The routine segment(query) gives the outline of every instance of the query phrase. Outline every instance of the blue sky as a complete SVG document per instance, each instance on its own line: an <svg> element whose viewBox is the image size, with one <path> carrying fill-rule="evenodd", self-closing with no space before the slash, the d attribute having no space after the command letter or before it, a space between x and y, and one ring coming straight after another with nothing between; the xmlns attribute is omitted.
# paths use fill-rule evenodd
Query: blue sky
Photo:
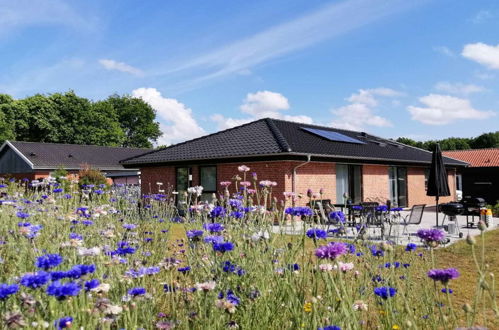
<svg viewBox="0 0 499 330"><path fill-rule="evenodd" d="M406 0L280 1L182 1L0 0L0 92L20 98L37 93L63 92L72 89L78 94L96 100L104 98L113 93L128 94L141 97L155 108L164 134L159 144L170 144L267 116L365 131L385 137L405 136L417 139L442 138L452 136L470 137L499 129L499 5L497 1Z"/></svg>

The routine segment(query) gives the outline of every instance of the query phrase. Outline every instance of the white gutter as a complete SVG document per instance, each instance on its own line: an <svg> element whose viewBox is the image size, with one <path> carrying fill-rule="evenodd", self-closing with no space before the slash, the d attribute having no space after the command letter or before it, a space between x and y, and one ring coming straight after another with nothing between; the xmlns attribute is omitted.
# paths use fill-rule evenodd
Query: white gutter
<svg viewBox="0 0 499 330"><path fill-rule="evenodd" d="M310 163L311 159L311 155L309 153L307 156L307 161L301 164L300 164L293 168L292 177L292 192L295 193L296 193L296 170L301 167L309 163Z"/></svg>

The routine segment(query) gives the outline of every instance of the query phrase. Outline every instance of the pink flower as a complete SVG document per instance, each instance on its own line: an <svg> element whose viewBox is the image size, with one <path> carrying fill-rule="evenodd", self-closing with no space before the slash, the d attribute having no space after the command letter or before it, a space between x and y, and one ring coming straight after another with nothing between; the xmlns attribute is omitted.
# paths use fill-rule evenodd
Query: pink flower
<svg viewBox="0 0 499 330"><path fill-rule="evenodd" d="M229 181L223 181L219 183L221 184L220 185L223 187L227 187L232 183Z"/></svg>
<svg viewBox="0 0 499 330"><path fill-rule="evenodd" d="M353 269L354 268L354 264L350 262L351 263L348 263L338 262L339 269L344 273Z"/></svg>
<svg viewBox="0 0 499 330"><path fill-rule="evenodd" d="M334 266L333 265L328 263L329 264L321 264L319 265L319 269L322 271L329 271L333 270Z"/></svg>
<svg viewBox="0 0 499 330"><path fill-rule="evenodd" d="M255 189L247 189L247 191L249 194L253 194L257 192L256 191Z"/></svg>
<svg viewBox="0 0 499 330"><path fill-rule="evenodd" d="M242 181L241 180L240 185L244 187L248 187L252 185L251 184L249 181Z"/></svg>

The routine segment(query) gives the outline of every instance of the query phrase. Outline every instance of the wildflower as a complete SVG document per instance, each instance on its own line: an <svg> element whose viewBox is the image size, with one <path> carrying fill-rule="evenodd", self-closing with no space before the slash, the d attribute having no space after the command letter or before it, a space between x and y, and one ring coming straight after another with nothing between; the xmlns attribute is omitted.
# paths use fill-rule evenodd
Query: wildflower
<svg viewBox="0 0 499 330"><path fill-rule="evenodd" d="M48 286L46 291L48 295L54 296L59 300L63 300L67 298L69 296L74 296L78 295L81 289L80 285L74 282L70 282L61 284L59 281L55 281Z"/></svg>
<svg viewBox="0 0 499 330"><path fill-rule="evenodd" d="M375 288L374 289L374 293L378 296L384 299L387 299L394 296L395 295L397 291L395 288L389 287L377 287Z"/></svg>
<svg viewBox="0 0 499 330"><path fill-rule="evenodd" d="M453 292L453 290L449 288L450 289L444 288L442 288L441 291L443 293L447 293L452 294Z"/></svg>
<svg viewBox="0 0 499 330"><path fill-rule="evenodd" d="M335 259L340 256L346 253L347 251L346 245L345 243L337 242L331 242L327 245L325 245L320 247L315 250L315 254L318 258L323 259Z"/></svg>
<svg viewBox="0 0 499 330"><path fill-rule="evenodd" d="M348 263L338 262L338 266L340 270L340 271L344 272L344 273L353 269L354 269L354 264L350 262L351 263Z"/></svg>
<svg viewBox="0 0 499 330"><path fill-rule="evenodd" d="M247 172L251 169L249 167L245 165L242 165L238 167L238 171L241 172Z"/></svg>
<svg viewBox="0 0 499 330"><path fill-rule="evenodd" d="M77 251L80 256L96 256L100 254L101 253L101 249L99 247L87 248L83 247L79 247Z"/></svg>
<svg viewBox="0 0 499 330"><path fill-rule="evenodd" d="M209 224L204 224L203 227L204 229L209 231L212 233L217 233L221 232L225 229L223 225L219 223L207 223Z"/></svg>
<svg viewBox="0 0 499 330"><path fill-rule="evenodd" d="M61 188L57 188L52 191L55 193L59 193L63 192L63 189Z"/></svg>
<svg viewBox="0 0 499 330"><path fill-rule="evenodd" d="M75 233L70 233L69 235L69 239L76 240L83 240L83 236L79 234Z"/></svg>
<svg viewBox="0 0 499 330"><path fill-rule="evenodd" d="M57 330L64 329L62 328L67 328L71 327L73 319L72 317L66 316L55 321L54 324Z"/></svg>
<svg viewBox="0 0 499 330"><path fill-rule="evenodd" d="M190 239L193 240L199 240L203 234L204 232L201 230L190 230L186 232L186 236Z"/></svg>
<svg viewBox="0 0 499 330"><path fill-rule="evenodd" d="M308 313L312 312L312 303L310 302L306 302L303 307L304 311Z"/></svg>
<svg viewBox="0 0 499 330"><path fill-rule="evenodd" d="M21 278L20 283L22 285L31 288L37 288L42 286L46 284L50 279L50 274L46 272L42 271L32 274L26 274Z"/></svg>
<svg viewBox="0 0 499 330"><path fill-rule="evenodd" d="M408 243L406 246L405 251L409 252L414 251L417 249L417 245L414 243Z"/></svg>
<svg viewBox="0 0 499 330"><path fill-rule="evenodd" d="M204 238L204 242L207 243L212 243L212 244L216 243L220 243L224 242L224 237L222 236L207 236Z"/></svg>
<svg viewBox="0 0 499 330"><path fill-rule="evenodd" d="M45 270L55 267L62 263L63 259L60 255L56 254L47 254L37 258L37 260L35 264L38 268L41 268Z"/></svg>
<svg viewBox="0 0 499 330"><path fill-rule="evenodd" d="M16 216L21 219L25 219L29 217L30 215L27 213L20 211L16 213Z"/></svg>
<svg viewBox="0 0 499 330"><path fill-rule="evenodd" d="M449 268L445 269L433 269L431 270L427 273L428 277L429 277L435 281L439 281L443 283L444 284L448 284L449 280L454 279L460 276L459 272L454 268Z"/></svg>
<svg viewBox="0 0 499 330"><path fill-rule="evenodd" d="M341 330L341 328L340 327L335 325L330 325L332 326L319 327L318 330Z"/></svg>
<svg viewBox="0 0 499 330"><path fill-rule="evenodd" d="M191 267L187 266L186 267L182 267L177 269L177 271L181 272L182 273L186 273L190 271L191 269Z"/></svg>
<svg viewBox="0 0 499 330"><path fill-rule="evenodd" d="M122 227L127 230L132 230L136 229L137 225L135 224L123 224L123 226Z"/></svg>
<svg viewBox="0 0 499 330"><path fill-rule="evenodd" d="M423 240L427 244L432 246L434 245L438 245L445 237L445 236L444 232L438 229L421 229L417 231L417 236Z"/></svg>
<svg viewBox="0 0 499 330"><path fill-rule="evenodd" d="M9 296L14 294L19 290L19 286L17 284L13 284L11 285L2 283L1 285L0 283L0 300L6 300Z"/></svg>
<svg viewBox="0 0 499 330"><path fill-rule="evenodd" d="M236 219L240 219L244 217L244 212L236 211L234 211L230 213L230 216Z"/></svg>
<svg viewBox="0 0 499 330"><path fill-rule="evenodd" d="M313 210L308 207L290 207L285 210L286 215L287 214L289 214L295 216L312 216L313 214Z"/></svg>
<svg viewBox="0 0 499 330"><path fill-rule="evenodd" d="M137 287L133 288L128 291L128 295L133 296L131 297L141 296L146 294L146 289L142 287Z"/></svg>
<svg viewBox="0 0 499 330"><path fill-rule="evenodd" d="M247 181L241 181L240 184L240 186L244 187L248 188L247 187L251 186L251 182Z"/></svg>
<svg viewBox="0 0 499 330"><path fill-rule="evenodd" d="M322 271L332 271L334 268L334 266L335 265L327 263L329 264L321 264L319 265L319 269Z"/></svg>
<svg viewBox="0 0 499 330"><path fill-rule="evenodd" d="M400 330L401 329L400 326L399 326L395 324L395 325L392 326L392 329L395 330Z"/></svg>
<svg viewBox="0 0 499 330"><path fill-rule="evenodd" d="M327 233L325 230L314 228L310 228L312 229L307 230L306 234L308 238L313 238L314 240L319 239L326 239L327 237Z"/></svg>
<svg viewBox="0 0 499 330"><path fill-rule="evenodd" d="M89 291L96 288L100 285L100 281L97 279L92 279L92 280L85 282L85 290L88 291Z"/></svg>
<svg viewBox="0 0 499 330"><path fill-rule="evenodd" d="M379 248L375 245L373 245L370 247L371 253L372 255L377 257L384 256L384 251L380 249L377 249Z"/></svg>
<svg viewBox="0 0 499 330"><path fill-rule="evenodd" d="M331 220L335 220L337 222L344 223L345 221L345 214L343 212L339 211L334 211L330 213L329 212L329 217Z"/></svg>
<svg viewBox="0 0 499 330"><path fill-rule="evenodd" d="M218 243L214 243L213 245L213 249L214 251L218 251L224 253L228 251L232 251L234 248L234 244L231 242L222 242Z"/></svg>
<svg viewBox="0 0 499 330"><path fill-rule="evenodd" d="M191 194L198 196L200 196L201 195L204 188L201 186L195 186L193 187L189 187L187 190L188 193Z"/></svg>
<svg viewBox="0 0 499 330"><path fill-rule="evenodd" d="M216 286L216 282L214 281L207 281L209 282L197 283L195 284L195 288L198 290L206 291L210 291L214 290L215 286Z"/></svg>
<svg viewBox="0 0 499 330"><path fill-rule="evenodd" d="M365 302L361 300L358 300L354 302L353 306L352 306L355 311L366 311L368 310L368 306Z"/></svg>

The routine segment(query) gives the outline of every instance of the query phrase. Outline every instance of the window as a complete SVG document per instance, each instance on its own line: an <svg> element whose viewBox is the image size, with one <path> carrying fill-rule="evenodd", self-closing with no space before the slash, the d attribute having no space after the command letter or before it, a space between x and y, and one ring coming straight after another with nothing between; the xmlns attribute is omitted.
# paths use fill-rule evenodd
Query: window
<svg viewBox="0 0 499 330"><path fill-rule="evenodd" d="M216 166L201 166L200 169L200 184L203 188L203 193L201 197L201 201L211 201L212 194L217 192L217 173Z"/></svg>
<svg viewBox="0 0 499 330"><path fill-rule="evenodd" d="M348 196L351 202L356 204L362 202L362 167L358 165L336 164L336 198L338 204L343 204L348 203L344 196Z"/></svg>
<svg viewBox="0 0 499 330"><path fill-rule="evenodd" d="M425 168L424 171L424 177L425 191L427 191L428 187L428 182L430 171L430 169L429 168Z"/></svg>
<svg viewBox="0 0 499 330"><path fill-rule="evenodd" d="M186 167L180 167L176 168L176 190L179 194L181 197L183 193L187 191L187 190L190 185L190 181L191 177L190 172L190 168Z"/></svg>

